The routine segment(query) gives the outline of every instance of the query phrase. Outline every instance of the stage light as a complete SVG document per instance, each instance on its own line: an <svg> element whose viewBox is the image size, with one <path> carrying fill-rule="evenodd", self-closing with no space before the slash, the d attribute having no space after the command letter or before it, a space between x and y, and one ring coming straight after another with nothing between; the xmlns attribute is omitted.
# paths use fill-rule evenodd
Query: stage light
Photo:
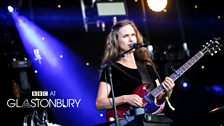
<svg viewBox="0 0 224 126"><path fill-rule="evenodd" d="M103 32L104 31L105 31L106 26L106 22L113 22L114 25L117 21L117 17L122 18L127 16L126 2L122 0L115 1L109 0L94 0L90 2L91 1L80 0L81 7L83 20L84 27L86 32L90 31L89 30L89 25L93 25L92 24L97 26L97 28L101 27ZM114 9L115 8L117 9Z"/></svg>
<svg viewBox="0 0 224 126"><path fill-rule="evenodd" d="M221 96L224 96L224 88L223 84L210 84L206 86L205 87L205 91L208 93L210 93Z"/></svg>
<svg viewBox="0 0 224 126"><path fill-rule="evenodd" d="M32 67L35 68L35 73L42 90L49 92L49 99L53 101L63 100L63 107L59 102L59 106L49 106L53 111L51 112L57 116L53 117L59 122L64 125L93 125L100 122L104 122L106 120L104 118L100 119L97 115L102 112L95 109L95 93L97 90L97 86L94 85L99 83L95 78L98 78L98 71L85 66L82 60L77 56L67 47L54 37L29 20L25 17L17 14L18 13L11 13L23 45L27 53L32 61ZM76 98L79 105L74 105ZM82 116L88 118L88 122L85 122L86 118L82 118ZM69 119L71 116L71 121L64 121ZM52 95L51 91L52 92L57 92ZM60 109L53 109L55 108L62 108Z"/></svg>
<svg viewBox="0 0 224 126"><path fill-rule="evenodd" d="M180 88L187 91L190 90L191 86L191 83L189 79L185 76L184 76L180 78L176 83Z"/></svg>
<svg viewBox="0 0 224 126"><path fill-rule="evenodd" d="M11 14L14 10L14 8L13 7L9 5L8 8L8 10Z"/></svg>
<svg viewBox="0 0 224 126"><path fill-rule="evenodd" d="M147 49L148 47L148 51L154 60L154 54L153 45L148 45Z"/></svg>
<svg viewBox="0 0 224 126"><path fill-rule="evenodd" d="M147 0L147 5L148 3L149 8L156 12L160 12L160 11L164 10L167 5L167 0Z"/></svg>
<svg viewBox="0 0 224 126"><path fill-rule="evenodd" d="M188 88L188 86L189 86L187 82L183 82L182 85L183 88Z"/></svg>

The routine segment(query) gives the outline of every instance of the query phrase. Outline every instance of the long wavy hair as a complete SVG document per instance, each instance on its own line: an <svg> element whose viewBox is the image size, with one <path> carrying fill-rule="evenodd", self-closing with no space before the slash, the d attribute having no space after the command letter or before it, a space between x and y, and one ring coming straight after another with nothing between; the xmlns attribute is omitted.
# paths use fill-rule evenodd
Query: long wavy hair
<svg viewBox="0 0 224 126"><path fill-rule="evenodd" d="M119 56L120 52L120 48L117 41L118 41L118 31L123 27L127 25L131 25L133 28L136 34L137 39L137 43L141 44L145 43L143 41L143 37L139 30L137 28L134 22L130 20L126 19L118 22L113 26L110 32L107 37L105 45L104 56L103 54L102 62L100 63L104 64L108 63L111 59L115 59ZM139 48L134 52L135 56L136 59L140 61L146 62L149 65L153 65L151 66L155 67L152 59L147 49L145 48Z"/></svg>

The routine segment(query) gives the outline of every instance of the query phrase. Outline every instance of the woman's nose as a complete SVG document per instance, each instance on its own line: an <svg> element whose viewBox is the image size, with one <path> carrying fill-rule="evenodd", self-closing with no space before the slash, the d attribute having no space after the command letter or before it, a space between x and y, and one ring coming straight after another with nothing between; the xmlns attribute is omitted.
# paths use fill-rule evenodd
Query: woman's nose
<svg viewBox="0 0 224 126"><path fill-rule="evenodd" d="M131 36L129 36L129 40L130 42L134 42L136 40Z"/></svg>

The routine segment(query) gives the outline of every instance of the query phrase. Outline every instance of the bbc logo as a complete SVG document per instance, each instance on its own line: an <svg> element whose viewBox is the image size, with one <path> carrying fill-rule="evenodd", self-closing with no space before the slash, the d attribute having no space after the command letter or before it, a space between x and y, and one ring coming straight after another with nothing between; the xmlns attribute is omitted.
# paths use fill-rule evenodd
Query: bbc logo
<svg viewBox="0 0 224 126"><path fill-rule="evenodd" d="M48 91L32 91L32 96L48 96Z"/></svg>

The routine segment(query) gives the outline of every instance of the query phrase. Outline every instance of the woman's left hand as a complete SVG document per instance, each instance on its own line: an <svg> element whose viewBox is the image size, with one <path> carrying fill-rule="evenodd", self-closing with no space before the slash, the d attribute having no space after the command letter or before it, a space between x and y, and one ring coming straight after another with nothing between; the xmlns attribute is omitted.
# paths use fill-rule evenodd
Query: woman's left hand
<svg viewBox="0 0 224 126"><path fill-rule="evenodd" d="M165 92L169 94L170 93L171 93L175 85L174 81L169 77L166 77L163 83L163 86L165 90Z"/></svg>

